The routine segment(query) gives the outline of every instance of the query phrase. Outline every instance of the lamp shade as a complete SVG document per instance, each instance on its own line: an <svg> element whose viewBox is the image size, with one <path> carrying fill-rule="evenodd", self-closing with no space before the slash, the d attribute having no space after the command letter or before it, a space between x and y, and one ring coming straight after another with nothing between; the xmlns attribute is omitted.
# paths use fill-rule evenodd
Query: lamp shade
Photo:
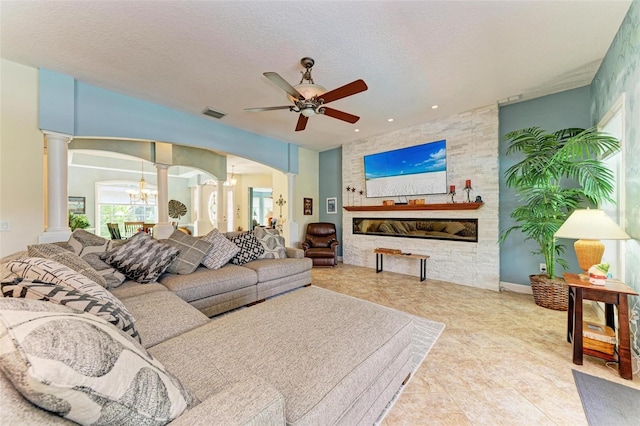
<svg viewBox="0 0 640 426"><path fill-rule="evenodd" d="M578 209L573 212L553 236L559 238L601 240L621 240L630 239L630 236L602 210L598 209Z"/></svg>

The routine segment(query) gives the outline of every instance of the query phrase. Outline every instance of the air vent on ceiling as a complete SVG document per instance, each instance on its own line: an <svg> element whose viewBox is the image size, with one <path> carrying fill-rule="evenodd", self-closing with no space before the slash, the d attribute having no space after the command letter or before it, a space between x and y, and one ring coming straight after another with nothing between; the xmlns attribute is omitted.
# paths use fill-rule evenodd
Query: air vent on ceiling
<svg viewBox="0 0 640 426"><path fill-rule="evenodd" d="M218 119L220 119L226 115L226 113L212 109L208 107L207 107L201 112L205 115Z"/></svg>

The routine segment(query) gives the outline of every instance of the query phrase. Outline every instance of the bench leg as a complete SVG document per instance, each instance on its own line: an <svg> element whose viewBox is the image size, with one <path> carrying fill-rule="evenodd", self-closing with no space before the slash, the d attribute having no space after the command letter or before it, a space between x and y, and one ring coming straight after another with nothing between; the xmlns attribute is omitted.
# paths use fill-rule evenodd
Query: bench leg
<svg viewBox="0 0 640 426"><path fill-rule="evenodd" d="M381 253L376 253L376 273L378 273L382 272L383 268L383 254Z"/></svg>
<svg viewBox="0 0 640 426"><path fill-rule="evenodd" d="M426 259L420 259L420 282L423 282L426 278Z"/></svg>

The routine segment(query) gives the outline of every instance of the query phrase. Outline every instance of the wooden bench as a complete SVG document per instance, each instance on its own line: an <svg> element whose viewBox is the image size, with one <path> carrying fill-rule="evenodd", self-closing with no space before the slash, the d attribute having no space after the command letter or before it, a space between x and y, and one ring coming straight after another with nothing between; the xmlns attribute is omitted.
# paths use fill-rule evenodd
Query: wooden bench
<svg viewBox="0 0 640 426"><path fill-rule="evenodd" d="M383 271L383 255L416 259L420 259L420 283L426 279L426 261L430 256L426 255L407 253L403 253L395 251L389 249L377 248L373 250L376 255L376 273L379 273Z"/></svg>

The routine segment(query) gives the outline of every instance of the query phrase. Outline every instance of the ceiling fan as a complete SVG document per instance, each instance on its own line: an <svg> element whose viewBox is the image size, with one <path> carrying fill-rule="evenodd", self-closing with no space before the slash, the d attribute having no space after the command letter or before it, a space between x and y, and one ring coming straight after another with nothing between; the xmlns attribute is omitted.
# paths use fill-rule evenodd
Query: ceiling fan
<svg viewBox="0 0 640 426"><path fill-rule="evenodd" d="M244 109L248 112L256 112L286 109L300 114L295 131L301 131L305 129L309 117L318 114L329 116L352 124L357 122L360 117L325 106L328 103L365 91L369 88L361 78L334 90L328 91L323 87L314 83L311 73L315 61L309 57L303 57L300 62L305 69L301 71L302 77L299 84L292 86L278 74L274 72L265 72L263 75L286 92L293 105Z"/></svg>

